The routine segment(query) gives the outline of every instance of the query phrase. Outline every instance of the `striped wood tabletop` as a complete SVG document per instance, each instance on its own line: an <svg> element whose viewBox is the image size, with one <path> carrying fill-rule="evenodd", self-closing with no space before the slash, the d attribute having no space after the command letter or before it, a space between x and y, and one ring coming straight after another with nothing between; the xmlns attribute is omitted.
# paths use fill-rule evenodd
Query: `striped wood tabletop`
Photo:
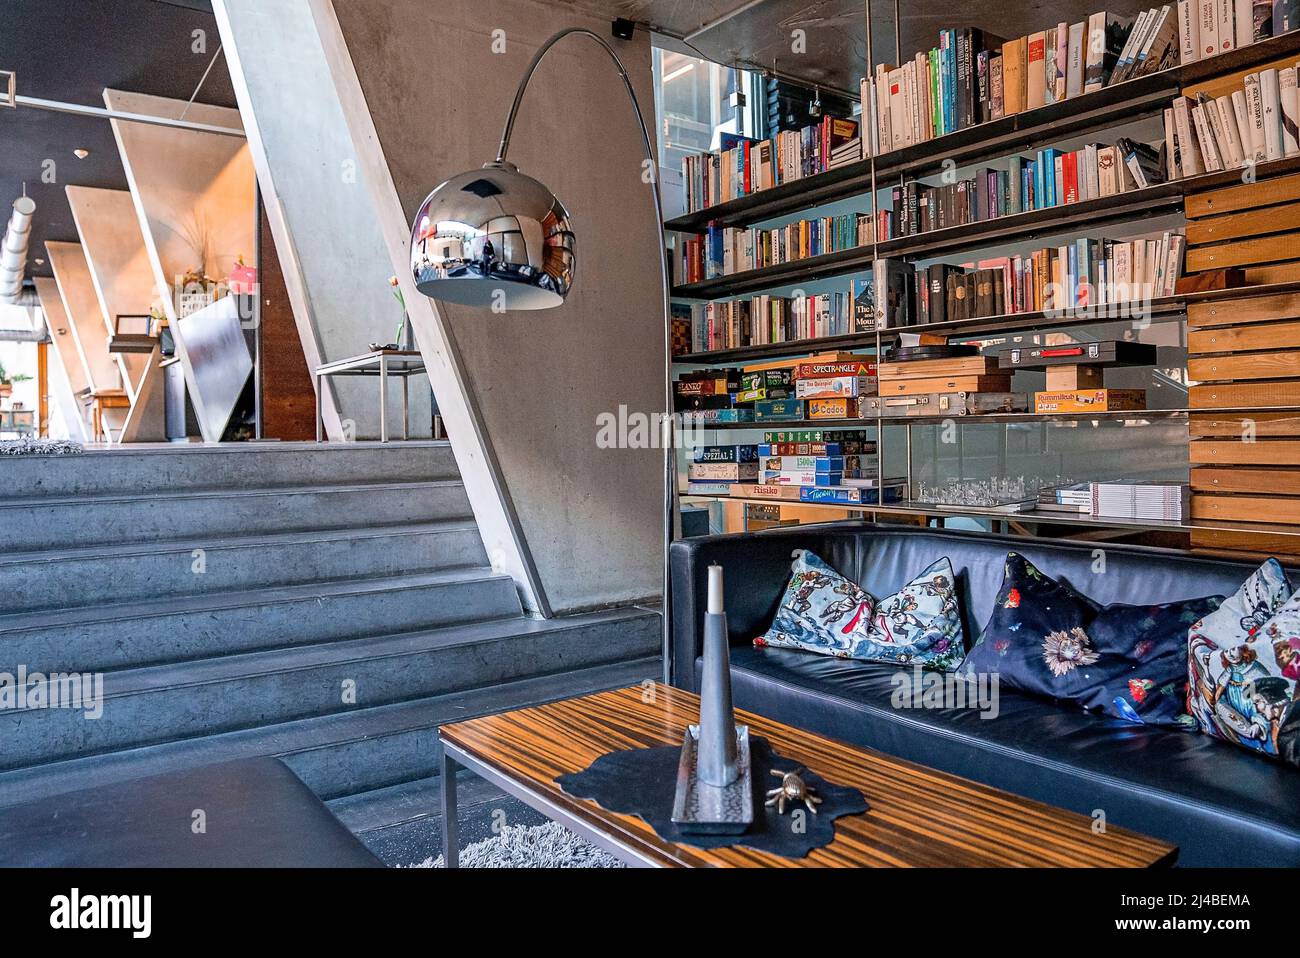
<svg viewBox="0 0 1300 958"><path fill-rule="evenodd" d="M837 819L835 841L801 859L789 859L739 846L708 850L664 841L640 818L606 811L594 803L566 795L554 782L556 775L581 771L608 751L681 743L686 725L698 720L698 696L660 684L610 691L446 725L440 729L440 737L550 800L621 844L667 867L739 866L796 867L819 866L1083 866L1142 867L1173 862L1177 847L1110 825L1102 835L1094 833L1092 819L868 749L856 747L738 710L736 719L767 739L776 751L836 783L860 788L870 804L869 812Z"/></svg>

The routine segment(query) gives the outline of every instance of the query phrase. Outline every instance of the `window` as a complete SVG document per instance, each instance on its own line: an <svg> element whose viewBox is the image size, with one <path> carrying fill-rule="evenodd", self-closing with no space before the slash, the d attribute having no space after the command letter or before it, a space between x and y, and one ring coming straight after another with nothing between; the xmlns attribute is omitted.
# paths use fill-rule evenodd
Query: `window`
<svg viewBox="0 0 1300 958"><path fill-rule="evenodd" d="M756 73L728 68L713 62L657 47L652 53L660 164L666 183L673 177L679 179L684 156L717 149L719 134L729 132L752 136L761 136L760 86ZM747 100L744 107L733 106L732 96L739 89Z"/></svg>

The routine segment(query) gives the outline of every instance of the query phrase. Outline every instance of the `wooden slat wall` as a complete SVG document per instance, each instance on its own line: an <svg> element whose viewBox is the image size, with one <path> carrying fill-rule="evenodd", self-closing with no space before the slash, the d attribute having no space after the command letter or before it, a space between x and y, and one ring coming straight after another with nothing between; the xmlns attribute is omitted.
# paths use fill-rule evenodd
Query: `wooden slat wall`
<svg viewBox="0 0 1300 958"><path fill-rule="evenodd" d="M1267 554L1300 557L1300 538L1278 533L1292 526L1300 532L1300 413L1268 412L1269 408L1300 405L1300 294L1291 293L1191 304L1188 310L1188 349L1189 407L1200 411L1190 417L1189 431L1193 519L1258 524L1260 532L1194 530L1191 543L1196 550L1236 556ZM1250 283L1287 281L1300 273L1300 174L1189 195L1186 204L1189 273L1234 266L1244 267ZM1241 79L1236 77L1205 91L1219 95ZM1215 409L1236 409L1231 413L1214 413Z"/></svg>

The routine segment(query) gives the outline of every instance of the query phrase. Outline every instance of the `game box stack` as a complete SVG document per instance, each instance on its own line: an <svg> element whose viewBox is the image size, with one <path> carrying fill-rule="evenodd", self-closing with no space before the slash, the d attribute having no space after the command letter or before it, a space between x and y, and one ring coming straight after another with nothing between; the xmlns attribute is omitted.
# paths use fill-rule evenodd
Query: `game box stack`
<svg viewBox="0 0 1300 958"><path fill-rule="evenodd" d="M867 438L864 430L817 430L766 431L763 442L758 447L758 482L737 484L732 490L733 495L753 498L828 504L853 505L875 502L880 484L876 476L878 466L876 441ZM893 479L884 483L886 502L902 499L903 480Z"/></svg>
<svg viewBox="0 0 1300 958"><path fill-rule="evenodd" d="M754 421L754 403L741 401L742 377L738 370L731 368L717 368L683 372L674 383L674 410L689 424L733 423Z"/></svg>
<svg viewBox="0 0 1300 958"><path fill-rule="evenodd" d="M754 444L708 445L696 448L688 468L688 480L687 495L728 495L736 483L755 483L759 474L759 447Z"/></svg>
<svg viewBox="0 0 1300 958"><path fill-rule="evenodd" d="M1011 392L1011 373L1000 368L998 358L982 355L977 347L958 345L922 345L896 348L879 367L879 395L864 400L862 415L898 417L944 415L959 416L1005 412L1026 412L1028 405L1027 394Z"/></svg>
<svg viewBox="0 0 1300 958"><path fill-rule="evenodd" d="M1034 412L1039 413L1076 413L1145 410L1147 392L1143 389L1107 389L1104 384L1104 366L1153 366L1156 361L1156 346L1125 341L1103 341L1045 346L1018 347L1001 351L998 360L1000 368L1009 373L1019 369L1043 370L1046 374L1046 390L1034 393Z"/></svg>

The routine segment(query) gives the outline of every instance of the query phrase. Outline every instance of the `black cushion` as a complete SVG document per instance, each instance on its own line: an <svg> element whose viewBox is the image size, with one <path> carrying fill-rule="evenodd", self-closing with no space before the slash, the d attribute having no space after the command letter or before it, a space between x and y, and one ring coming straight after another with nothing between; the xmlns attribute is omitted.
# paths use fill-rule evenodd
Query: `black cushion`
<svg viewBox="0 0 1300 958"><path fill-rule="evenodd" d="M1300 865L1300 770L1255 756L1205 735L1137 725L1086 713L1002 688L998 719L985 720L972 708L896 709L891 702L898 668L789 650L752 648L749 640L763 632L780 597L793 548L809 548L874 594L890 594L931 561L947 554L956 572L968 636L974 637L989 614L1001 581L1005 554L1013 550L1100 603L1167 601L1234 592L1258 564L1209 560L1163 549L1029 540L1022 538L846 523L679 541L672 550L673 650L674 683L698 689L699 632L709 563L720 562L725 569L725 600L732 637L733 692L736 705L790 724L885 752L1087 815L1101 809L1108 821L1178 844L1184 865Z"/></svg>
<svg viewBox="0 0 1300 958"><path fill-rule="evenodd" d="M199 767L77 791L0 809L0 867L383 867L381 863L282 762L273 758L257 758ZM202 811L206 832L196 833L192 827L196 810Z"/></svg>

